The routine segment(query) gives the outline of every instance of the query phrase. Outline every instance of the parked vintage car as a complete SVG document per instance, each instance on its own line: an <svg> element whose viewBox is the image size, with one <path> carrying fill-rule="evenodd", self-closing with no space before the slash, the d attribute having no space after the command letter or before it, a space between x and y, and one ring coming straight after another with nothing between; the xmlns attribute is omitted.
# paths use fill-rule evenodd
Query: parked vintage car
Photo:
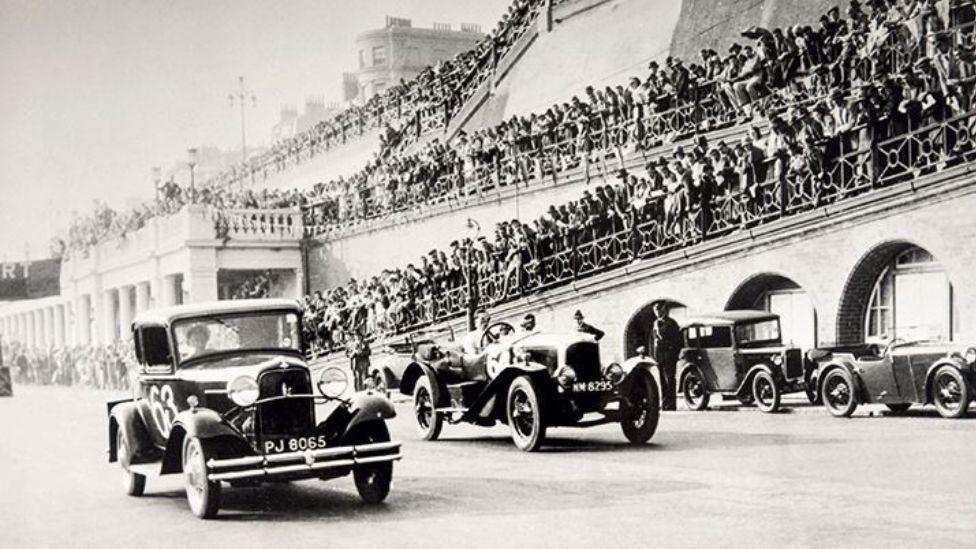
<svg viewBox="0 0 976 549"><path fill-rule="evenodd" d="M401 340L387 341L377 346L372 352L368 377L368 381L376 391L389 395L391 391L398 390L405 370L412 363L417 361L416 354L418 348L427 347L435 343L433 338L440 336L447 335L451 342L454 338L453 330L449 328L443 329L418 331L407 335Z"/></svg>
<svg viewBox="0 0 976 549"><path fill-rule="evenodd" d="M782 394L806 390L807 364L801 349L782 344L779 316L772 313L748 310L718 312L714 314L684 319L681 324L684 343L676 369L679 389L688 408L692 410L705 410L713 393L736 397L745 404L754 404L765 413L779 410Z"/></svg>
<svg viewBox="0 0 976 549"><path fill-rule="evenodd" d="M893 413L903 413L913 404L933 404L944 418L959 418L966 414L969 404L973 400L976 381L976 347L967 347L938 342L909 342L896 339L881 348L873 344L843 348L813 350L810 354L817 365L818 392L826 409L836 417L849 417L860 404L872 403L885 404Z"/></svg>
<svg viewBox="0 0 976 549"><path fill-rule="evenodd" d="M325 367L317 377L318 395L313 392L313 382L302 352L300 321L301 310L293 300L236 300L145 311L131 325L139 371L132 398L108 403L109 461L120 463L126 490L132 496L142 495L148 475L183 473L190 510L202 519L215 516L220 505L222 483L251 486L261 482L319 478L325 480L352 474L360 496L368 503L380 503L389 493L393 462L401 458L399 442L391 441L385 420L395 415L391 402L377 394L359 393L345 398L350 379L343 369ZM328 402L334 406L325 417L316 418L315 403Z"/></svg>
<svg viewBox="0 0 976 549"><path fill-rule="evenodd" d="M514 444L523 451L536 451L543 444L547 428L559 426L584 427L619 421L626 437L632 444L643 444L653 436L659 420L659 396L657 384L651 373L654 363L649 358L601 365L598 344L590 335L579 333L533 333L501 337L502 333L514 334L513 327L504 321L487 326L482 335L480 355L464 355L457 345L419 345L416 354L418 361L408 365L399 388L404 395L412 395L418 428L423 439L433 440L438 437L445 421L452 424L463 422L492 427L498 421L508 424ZM598 417L584 419L590 413Z"/></svg>

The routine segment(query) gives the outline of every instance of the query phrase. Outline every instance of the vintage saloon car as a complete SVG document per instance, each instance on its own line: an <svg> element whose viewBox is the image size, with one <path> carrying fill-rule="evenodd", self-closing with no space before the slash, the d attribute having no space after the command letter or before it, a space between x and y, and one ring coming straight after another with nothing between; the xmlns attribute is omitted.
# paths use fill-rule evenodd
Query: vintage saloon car
<svg viewBox="0 0 976 549"><path fill-rule="evenodd" d="M818 390L825 408L835 417L849 417L861 403L885 404L893 413L903 413L913 404L934 404L941 416L948 418L958 418L964 416L974 395L976 380L976 348L936 342L908 342L896 339L880 350L877 345L865 345L857 347L813 350L810 354L818 369L816 375Z"/></svg>
<svg viewBox="0 0 976 549"><path fill-rule="evenodd" d="M520 450L535 451L543 444L547 427L566 426L583 427L619 421L626 438L633 444L645 443L654 435L659 417L659 392L651 370L655 365L651 359L631 360L622 365L615 363L601 365L598 344L591 336L579 333L536 333L516 335L509 323L499 322L487 327L481 338L482 354L466 356L457 346L419 345L416 353L417 361L407 367L400 385L401 393L412 396L419 432L425 440L438 438L444 422L465 422L489 427L499 421L508 424L513 441ZM591 413L599 416L586 420L584 416Z"/></svg>
<svg viewBox="0 0 976 549"><path fill-rule="evenodd" d="M202 519L214 516L220 507L221 484L254 485L264 481L286 481L312 478L329 479L352 474L361 498L371 504L383 501L389 492L393 461L400 459L400 443L391 441L384 419L395 416L392 405L386 398L361 392L345 399L349 376L335 367L322 369L315 383L320 394L315 394L309 369L303 357L300 324L301 311L295 301L267 299L197 304L147 311L137 316L132 327L139 374L130 399L108 403L109 462L119 462L128 495L142 496L147 475L182 473L190 510ZM332 411L317 419L315 403L329 403Z"/></svg>
<svg viewBox="0 0 976 549"><path fill-rule="evenodd" d="M692 410L704 410L712 393L736 397L745 404L753 403L765 413L779 410L782 393L805 391L806 362L800 349L782 344L779 317L772 313L748 310L719 312L713 315L684 319L682 323L684 346L680 352L676 379L686 405Z"/></svg>

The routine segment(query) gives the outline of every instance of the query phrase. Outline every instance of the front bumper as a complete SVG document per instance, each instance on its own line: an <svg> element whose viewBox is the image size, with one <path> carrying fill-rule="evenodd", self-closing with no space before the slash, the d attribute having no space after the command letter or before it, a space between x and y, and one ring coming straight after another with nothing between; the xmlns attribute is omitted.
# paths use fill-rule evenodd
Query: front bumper
<svg viewBox="0 0 976 549"><path fill-rule="evenodd" d="M316 477L324 470L396 461L402 458L400 451L401 443L394 441L331 448L217 460L212 458L206 462L209 481L227 481L249 479L271 478L283 476L294 477Z"/></svg>

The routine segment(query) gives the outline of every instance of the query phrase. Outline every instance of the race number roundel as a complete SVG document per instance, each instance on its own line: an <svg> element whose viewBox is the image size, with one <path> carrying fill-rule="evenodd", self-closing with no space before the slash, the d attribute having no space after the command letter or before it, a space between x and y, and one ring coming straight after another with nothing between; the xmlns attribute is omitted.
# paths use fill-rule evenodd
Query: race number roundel
<svg viewBox="0 0 976 549"><path fill-rule="evenodd" d="M178 411L175 403L173 391L171 385L163 385L162 388L154 385L150 388L148 397L154 422L158 430L164 437L168 437Z"/></svg>

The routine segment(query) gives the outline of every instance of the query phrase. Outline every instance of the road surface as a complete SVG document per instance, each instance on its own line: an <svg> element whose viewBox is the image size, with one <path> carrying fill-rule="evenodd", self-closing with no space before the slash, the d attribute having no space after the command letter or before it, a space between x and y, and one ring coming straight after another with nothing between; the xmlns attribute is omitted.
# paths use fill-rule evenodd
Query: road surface
<svg viewBox="0 0 976 549"><path fill-rule="evenodd" d="M808 405L775 416L733 407L697 413L682 411L665 414L650 445L629 447L617 426L551 430L552 442L541 453L527 454L514 450L505 427L446 426L441 442L419 441L407 403L399 403L390 431L404 442L404 460L395 466L393 491L385 504L374 508L361 504L350 478L226 490L219 519L201 522L189 513L179 476L149 479L146 496L136 499L122 494L117 466L106 462L105 392L46 387L17 387L15 397L0 399L0 546L5 547L330 547L682 547L976 547L976 412L961 421L942 420L930 409L913 410L905 417L888 417L877 407L861 407L853 419L840 420Z"/></svg>

